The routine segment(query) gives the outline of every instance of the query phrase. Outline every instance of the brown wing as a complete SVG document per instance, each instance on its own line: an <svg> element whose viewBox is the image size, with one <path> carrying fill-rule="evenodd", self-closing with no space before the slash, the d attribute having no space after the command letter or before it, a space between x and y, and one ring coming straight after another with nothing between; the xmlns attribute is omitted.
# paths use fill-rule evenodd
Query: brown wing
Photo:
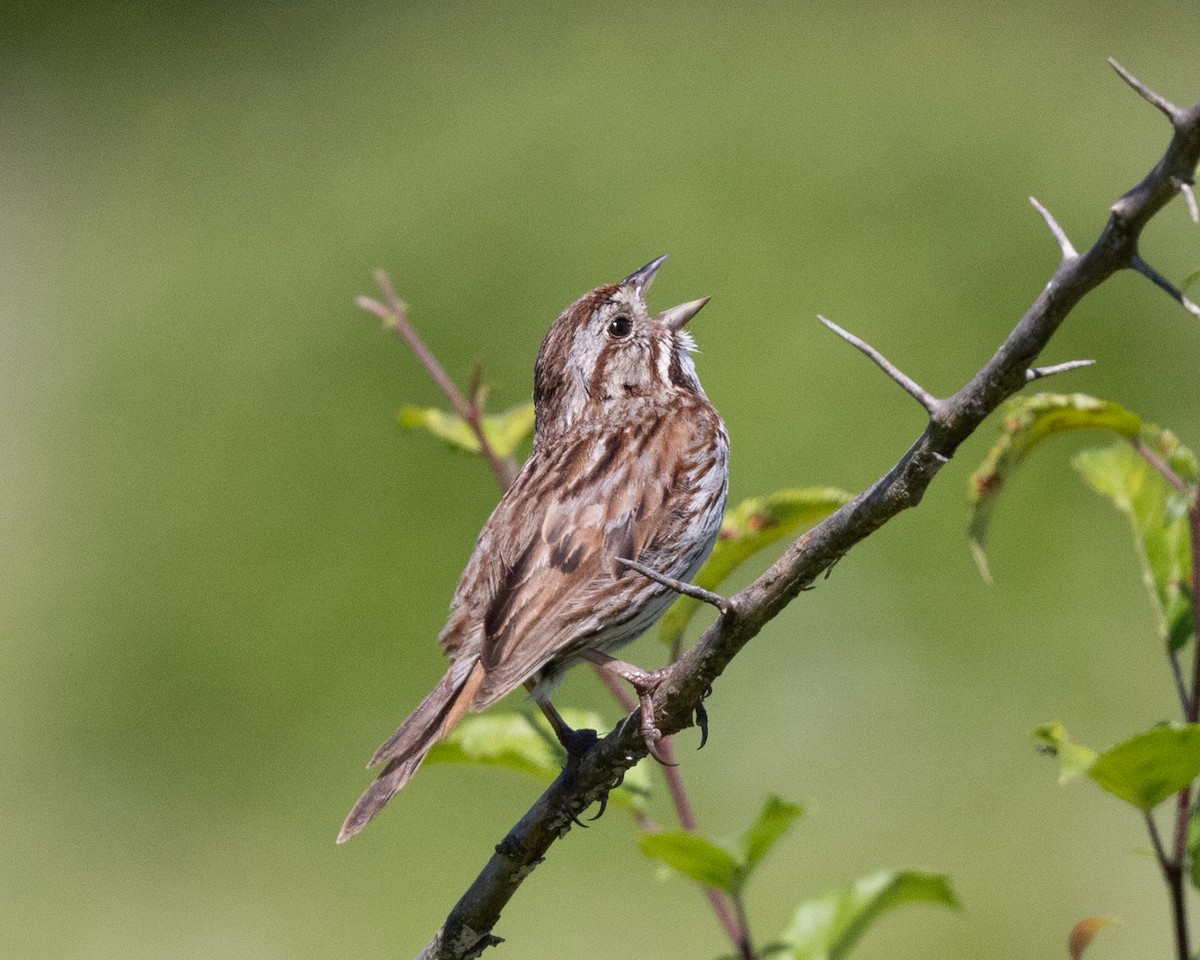
<svg viewBox="0 0 1200 960"><path fill-rule="evenodd" d="M478 656L488 673L473 706L481 708L505 695L552 660L591 646L609 647L603 638L630 639L646 627L639 624L648 601L666 599L664 590L616 564L616 557L655 557L655 565L682 575L689 558L676 556L679 539L686 535L688 489L696 486L696 477L688 475L680 455L712 435L689 418L662 418L618 429L594 423L571 437L558 437L552 451L532 458L485 526L455 598L453 614L441 638L451 656ZM724 500L723 482L709 497Z"/></svg>

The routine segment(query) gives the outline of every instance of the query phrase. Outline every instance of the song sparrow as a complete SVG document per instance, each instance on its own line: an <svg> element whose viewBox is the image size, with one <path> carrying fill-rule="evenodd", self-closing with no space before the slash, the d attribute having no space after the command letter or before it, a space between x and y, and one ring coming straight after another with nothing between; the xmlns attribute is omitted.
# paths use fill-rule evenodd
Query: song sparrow
<svg viewBox="0 0 1200 960"><path fill-rule="evenodd" d="M616 284L598 287L571 305L555 320L541 347L535 367L535 432L531 456L484 526L456 590L439 644L453 662L442 680L375 755L370 765L387 764L347 817L339 843L358 832L413 775L432 746L449 734L467 710L482 710L525 683L541 704L567 668L585 659L596 660L637 637L656 621L675 597L672 590L618 563L618 558L634 560L670 578L689 580L709 554L721 523L727 491L728 440L724 424L702 389L690 355L696 344L683 327L708 301L696 300L650 316L644 299L665 255Z"/></svg>

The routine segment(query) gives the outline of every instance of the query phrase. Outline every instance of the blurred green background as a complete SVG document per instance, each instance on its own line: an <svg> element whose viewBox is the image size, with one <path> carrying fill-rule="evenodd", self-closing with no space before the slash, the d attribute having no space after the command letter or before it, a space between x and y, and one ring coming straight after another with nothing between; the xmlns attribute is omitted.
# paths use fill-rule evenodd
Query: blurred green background
<svg viewBox="0 0 1200 960"><path fill-rule="evenodd" d="M529 397L533 358L549 322L571 299L670 250L654 303L713 296L696 325L701 376L734 437L733 499L796 484L861 488L893 464L923 426L917 405L813 319L818 311L869 339L932 391L951 392L984 361L1048 278L1058 251L1025 197L1043 200L1082 248L1091 243L1115 197L1149 170L1167 143L1167 124L1109 71L1108 55L1181 104L1200 97L1194 2L728 4L350 3L10 4L0 16L0 538L1 956L27 958L303 958L412 956L539 789L506 771L429 767L359 839L335 848L335 830L368 778L361 764L444 670L434 641L458 575L497 494L483 464L395 427L398 406L439 400L415 361L352 300L373 292L372 269L388 268L426 339L461 382L479 357L501 408ZM1094 944L1092 957L1166 956L1170 942L1162 887L1137 816L1086 783L1061 792L1027 733L1052 716L1097 747L1176 714L1124 521L1073 477L1067 440L1037 456L998 513L992 539L993 588L981 584L964 539L965 480L996 434L986 426L943 472L923 504L862 545L755 640L715 688L710 746L679 745L701 823L714 834L738 832L770 791L810 805L810 813L754 881L749 916L760 941L776 935L799 900L887 865L948 871L966 908L962 915L915 909L867 936L857 957L1063 957L1069 926L1089 914L1123 919ZM503 916L501 957L711 957L727 950L702 898L636 854L629 819L617 810L560 845ZM1200 327L1147 281L1118 276L1076 310L1044 359L1097 358L1052 386L1115 398L1200 445ZM1200 236L1178 201L1151 225L1143 250L1161 271L1178 279L1200 263ZM610 710L594 679L580 671L563 687L562 703ZM648 638L628 654L649 667L662 657Z"/></svg>

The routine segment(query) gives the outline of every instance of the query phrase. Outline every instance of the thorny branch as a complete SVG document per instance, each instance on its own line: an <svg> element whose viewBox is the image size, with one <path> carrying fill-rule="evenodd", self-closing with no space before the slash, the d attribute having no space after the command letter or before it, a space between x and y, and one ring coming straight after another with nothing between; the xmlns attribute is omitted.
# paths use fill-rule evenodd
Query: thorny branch
<svg viewBox="0 0 1200 960"><path fill-rule="evenodd" d="M502 458L495 453L483 429L483 413L480 399L478 367L473 382L468 402L408 321L406 306L399 297L386 273L381 270L376 272L376 279L384 296L384 303L365 296L357 298L357 306L378 316L387 327L401 336L454 408L459 417L468 425L480 445L480 451L503 491L512 484L518 470L512 457Z"/></svg>
<svg viewBox="0 0 1200 960"><path fill-rule="evenodd" d="M670 666L653 699L656 726L668 735L688 727L707 689L745 645L789 603L854 546L900 512L917 505L939 470L991 412L1025 385L1034 361L1081 298L1119 270L1139 268L1138 238L1149 220L1192 180L1200 155L1200 103L1185 109L1172 105L1113 62L1122 79L1169 118L1174 134L1164 155L1146 177L1115 202L1104 230L1089 250L1079 255L1045 208L1035 203L1058 242L1062 258L1050 281L988 362L957 393L943 399L934 398L889 364L881 366L929 411L928 425L897 464L865 492L795 541L768 571L727 601L729 607L682 658ZM524 879L541 863L552 844L569 832L572 818L603 797L647 751L637 722L623 723L569 766L509 833L417 960L467 960L501 940L491 934L502 910ZM865 349L878 362L882 355Z"/></svg>

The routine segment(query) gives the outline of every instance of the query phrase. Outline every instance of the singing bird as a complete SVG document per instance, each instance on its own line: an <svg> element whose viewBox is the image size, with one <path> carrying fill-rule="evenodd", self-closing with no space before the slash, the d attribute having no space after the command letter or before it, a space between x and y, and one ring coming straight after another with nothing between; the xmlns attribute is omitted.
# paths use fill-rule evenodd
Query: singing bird
<svg viewBox="0 0 1200 960"><path fill-rule="evenodd" d="M572 304L553 322L536 359L534 384L535 428L532 453L484 526L452 600L450 616L438 640L452 664L440 682L370 760L384 769L351 811L338 838L341 843L359 831L413 775L433 745L446 737L467 711L483 710L525 683L532 698L550 712L548 696L567 668L585 660L609 665L638 686L644 700L656 677L607 656L651 627L675 598L672 589L621 564L630 559L668 578L688 581L710 553L724 513L728 473L728 439L724 424L701 387L691 355L696 344L684 327L708 301L703 297L651 316L645 299L665 254L617 283L596 288ZM644 718L643 730L653 751L652 718Z"/></svg>

